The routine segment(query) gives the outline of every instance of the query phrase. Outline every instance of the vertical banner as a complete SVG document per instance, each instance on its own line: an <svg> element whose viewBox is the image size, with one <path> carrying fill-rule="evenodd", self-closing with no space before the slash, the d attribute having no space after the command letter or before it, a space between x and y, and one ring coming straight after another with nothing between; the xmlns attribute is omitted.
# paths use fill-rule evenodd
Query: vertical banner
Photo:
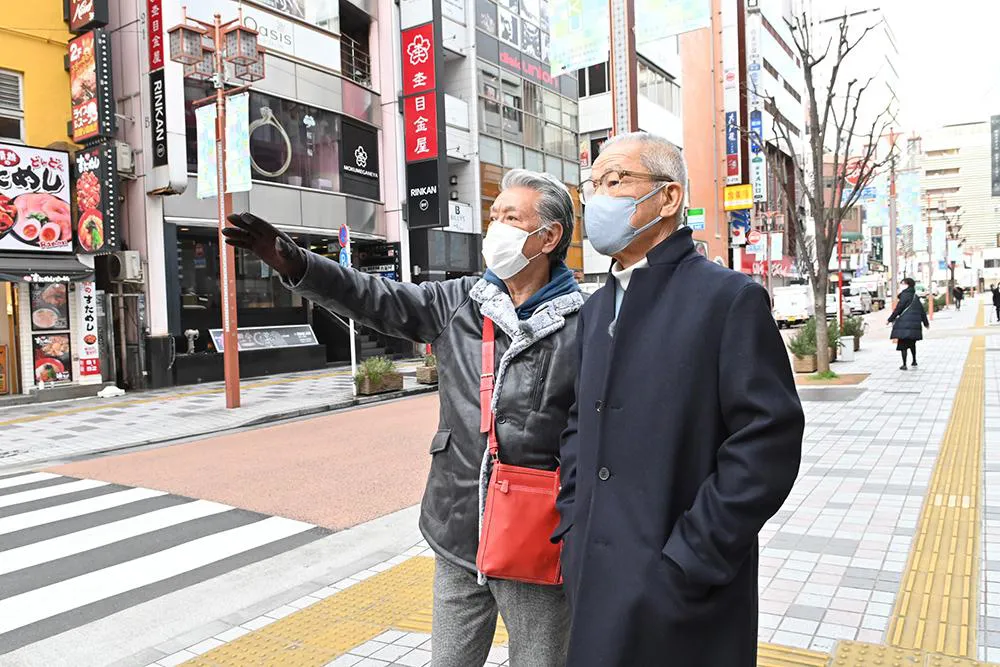
<svg viewBox="0 0 1000 667"><path fill-rule="evenodd" d="M82 144L90 139L113 136L115 129L114 100L112 85L112 72L109 37L103 29L95 29L70 41L68 46L72 105L72 137L74 142Z"/></svg>
<svg viewBox="0 0 1000 667"><path fill-rule="evenodd" d="M150 126L152 153L152 164L154 168L167 165L169 161L168 149L166 112L167 108L164 51L164 34L162 11L162 0L147 0L147 47L149 68L150 104Z"/></svg>
<svg viewBox="0 0 1000 667"><path fill-rule="evenodd" d="M202 199L214 197L218 194L217 176L216 129L217 110L215 104L209 104L195 109L196 123L198 172L197 177L197 198Z"/></svg>
<svg viewBox="0 0 1000 667"><path fill-rule="evenodd" d="M78 283L76 287L78 321L76 346L79 363L80 384L93 384L101 382L102 378L100 359L99 333L97 307L97 294L95 283L87 281Z"/></svg>
<svg viewBox="0 0 1000 667"><path fill-rule="evenodd" d="M763 203L767 201L767 172L763 120L765 94L762 77L763 59L761 48L762 34L762 17L759 9L748 9L746 20L747 91L750 137L750 147L749 176L753 191L753 199L755 203Z"/></svg>
<svg viewBox="0 0 1000 667"><path fill-rule="evenodd" d="M722 0L723 93L723 106L725 114L727 155L726 160L726 185L740 185L743 180L739 130L740 126L740 89L742 78L739 68L739 40L737 0Z"/></svg>
<svg viewBox="0 0 1000 667"><path fill-rule="evenodd" d="M607 0L569 0L565 2L553 2L549 4L550 10L551 39L549 55L551 74L558 75L607 61L610 41L610 27Z"/></svg>
<svg viewBox="0 0 1000 667"><path fill-rule="evenodd" d="M251 176L251 164L249 140L249 93L242 93L228 98L226 104L226 193L243 192L249 191L252 187Z"/></svg>
<svg viewBox="0 0 1000 667"><path fill-rule="evenodd" d="M77 231L77 251L81 254L105 254L118 248L118 189L116 155L113 143L105 141L75 153L75 172L74 195L78 210Z"/></svg>
<svg viewBox="0 0 1000 667"><path fill-rule="evenodd" d="M994 115L991 119L991 135L992 157L992 197L1000 197L1000 115Z"/></svg>
<svg viewBox="0 0 1000 667"><path fill-rule="evenodd" d="M783 258L783 246L784 240L782 232L772 232L770 235L770 252L769 259L773 262L781 262Z"/></svg>

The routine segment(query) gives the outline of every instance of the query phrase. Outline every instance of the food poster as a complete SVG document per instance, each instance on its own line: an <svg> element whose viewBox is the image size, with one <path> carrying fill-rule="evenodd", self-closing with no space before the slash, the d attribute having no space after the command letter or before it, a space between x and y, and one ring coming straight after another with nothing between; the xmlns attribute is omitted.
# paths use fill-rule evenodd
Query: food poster
<svg viewBox="0 0 1000 667"><path fill-rule="evenodd" d="M35 334L32 338L32 344L36 383L47 383L68 381L72 379L72 363L70 337L70 333L59 333L57 334Z"/></svg>
<svg viewBox="0 0 1000 667"><path fill-rule="evenodd" d="M73 142L83 143L96 137L112 137L115 128L114 101L111 80L110 53L107 34L101 29L96 29L72 40L69 44L69 57L72 113L71 125Z"/></svg>
<svg viewBox="0 0 1000 667"><path fill-rule="evenodd" d="M33 331L69 330L68 283L35 284L31 283L29 289L32 326Z"/></svg>
<svg viewBox="0 0 1000 667"><path fill-rule="evenodd" d="M116 175L117 168L115 154L110 142L102 142L77 152L75 156L75 173L74 194L77 206L76 238L78 251L82 254L104 253L118 248L117 228L118 190Z"/></svg>
<svg viewBox="0 0 1000 667"><path fill-rule="evenodd" d="M78 299L77 312L79 320L77 346L77 354L79 362L79 372L82 382L93 381L98 383L101 379L101 374L98 317L98 299L96 287L94 282L86 281L77 284L76 294Z"/></svg>
<svg viewBox="0 0 1000 667"><path fill-rule="evenodd" d="M0 250L38 251L68 253L73 251L73 228L70 201L69 155L64 152L0 143Z"/></svg>

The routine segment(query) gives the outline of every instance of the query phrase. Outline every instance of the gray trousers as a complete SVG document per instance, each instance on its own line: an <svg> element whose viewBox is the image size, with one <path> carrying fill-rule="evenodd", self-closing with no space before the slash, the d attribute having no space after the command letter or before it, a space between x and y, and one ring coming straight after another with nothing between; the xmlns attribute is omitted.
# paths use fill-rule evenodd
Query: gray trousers
<svg viewBox="0 0 1000 667"><path fill-rule="evenodd" d="M432 629L432 667L482 667L491 649L499 612L509 633L510 667L564 667L566 659L570 621L569 610L562 587L543 586L503 580L489 580L486 585L480 586L475 573L456 566L438 557L436 561Z"/></svg>

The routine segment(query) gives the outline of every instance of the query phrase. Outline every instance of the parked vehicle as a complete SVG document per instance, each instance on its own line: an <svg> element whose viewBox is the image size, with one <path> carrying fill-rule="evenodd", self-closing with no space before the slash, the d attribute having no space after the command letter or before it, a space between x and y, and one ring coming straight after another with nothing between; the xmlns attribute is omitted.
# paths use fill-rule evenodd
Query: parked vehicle
<svg viewBox="0 0 1000 667"><path fill-rule="evenodd" d="M773 289L773 316L780 329L805 323L812 315L814 311L813 298L811 290L807 285L795 285L791 286L777 287Z"/></svg>

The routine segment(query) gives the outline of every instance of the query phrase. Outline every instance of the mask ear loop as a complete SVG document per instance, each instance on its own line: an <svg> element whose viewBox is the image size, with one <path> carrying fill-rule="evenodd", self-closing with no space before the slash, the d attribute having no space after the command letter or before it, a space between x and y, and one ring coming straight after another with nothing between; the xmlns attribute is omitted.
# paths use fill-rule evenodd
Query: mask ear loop
<svg viewBox="0 0 1000 667"><path fill-rule="evenodd" d="M544 223L539 228L528 234L528 238L529 237L541 231L550 229L551 225L548 223ZM530 262L545 253L544 252L540 252L528 259L527 257L527 261ZM522 254L523 252L523 244L522 246ZM527 236L525 240L527 240Z"/></svg>
<svg viewBox="0 0 1000 667"><path fill-rule="evenodd" d="M652 221L640 228L633 231L631 237L633 239L646 231L664 219L662 216L658 216L652 220ZM667 186L670 182L665 182L653 190L636 201L636 206L660 191Z"/></svg>

